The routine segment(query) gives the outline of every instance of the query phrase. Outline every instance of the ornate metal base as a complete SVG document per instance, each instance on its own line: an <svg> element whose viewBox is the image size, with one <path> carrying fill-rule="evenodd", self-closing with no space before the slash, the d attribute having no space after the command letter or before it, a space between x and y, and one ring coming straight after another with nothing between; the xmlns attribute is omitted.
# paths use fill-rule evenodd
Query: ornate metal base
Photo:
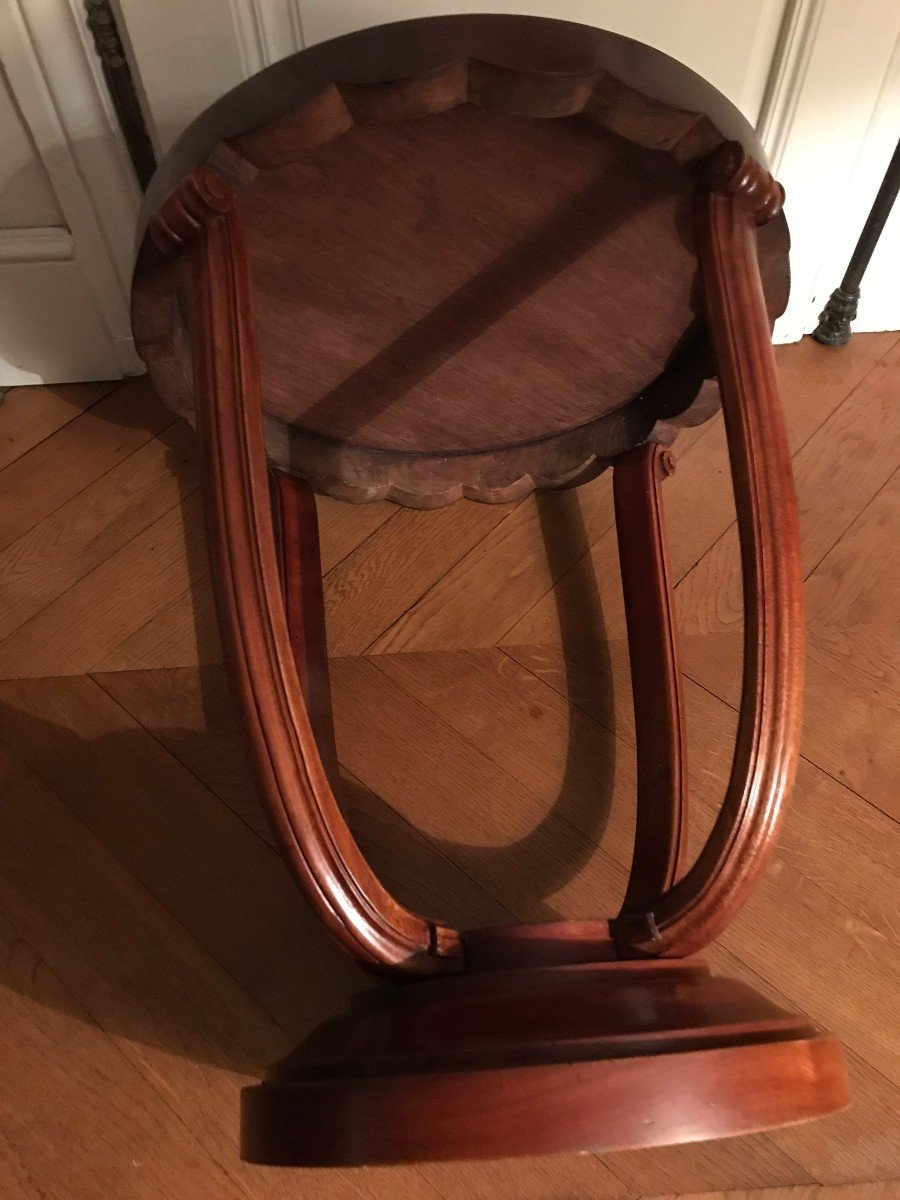
<svg viewBox="0 0 900 1200"><path fill-rule="evenodd" d="M834 290L820 316L818 326L812 335L815 340L825 345L838 346L846 344L852 335L851 324L856 317L860 292L859 288L848 290L839 287Z"/></svg>

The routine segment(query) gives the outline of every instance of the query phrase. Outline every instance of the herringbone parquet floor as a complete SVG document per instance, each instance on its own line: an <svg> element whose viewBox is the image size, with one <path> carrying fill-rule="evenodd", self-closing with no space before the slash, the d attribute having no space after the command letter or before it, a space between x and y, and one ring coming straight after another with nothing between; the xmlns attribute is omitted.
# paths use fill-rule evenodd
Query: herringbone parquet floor
<svg viewBox="0 0 900 1200"><path fill-rule="evenodd" d="M890 334L858 336L840 352L806 342L777 351L801 505L809 626L807 719L798 784L778 856L751 904L710 954L715 963L802 1008L843 1037L853 1078L855 1106L826 1122L704 1146L626 1154L303 1174L244 1167L236 1159L238 1087L366 982L329 944L287 877L257 806L223 679L208 582L192 432L163 409L146 381L13 390L0 408L0 926L4 986L0 996L0 1195L6 1200L203 1200L313 1197L376 1200L610 1200L706 1193L742 1200L879 1200L900 1196L899 1016L900 686L896 550L900 523L900 339ZM360 838L389 885L415 905L467 924L614 911L629 860L635 765L609 476L579 490L497 507L463 504L432 512L320 504L338 741L348 810ZM729 769L740 668L740 575L721 420L676 442L679 469L665 488L689 708L695 846L709 824Z"/></svg>

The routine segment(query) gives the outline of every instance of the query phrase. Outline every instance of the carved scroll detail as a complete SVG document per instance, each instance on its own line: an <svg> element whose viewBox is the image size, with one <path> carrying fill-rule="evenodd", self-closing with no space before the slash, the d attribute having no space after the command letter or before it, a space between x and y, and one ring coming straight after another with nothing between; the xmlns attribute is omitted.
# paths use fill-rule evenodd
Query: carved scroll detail
<svg viewBox="0 0 900 1200"><path fill-rule="evenodd" d="M196 168L168 198L148 225L148 235L156 248L166 257L175 257L183 252L199 238L207 222L229 210L234 202L234 196L227 184L218 174L207 167L201 166Z"/></svg>
<svg viewBox="0 0 900 1200"><path fill-rule="evenodd" d="M757 225L765 224L781 211L784 201L784 189L760 163L745 152L739 142L729 141L721 144L705 161L702 172L702 180L709 191L725 197L732 197L738 205L752 215Z"/></svg>

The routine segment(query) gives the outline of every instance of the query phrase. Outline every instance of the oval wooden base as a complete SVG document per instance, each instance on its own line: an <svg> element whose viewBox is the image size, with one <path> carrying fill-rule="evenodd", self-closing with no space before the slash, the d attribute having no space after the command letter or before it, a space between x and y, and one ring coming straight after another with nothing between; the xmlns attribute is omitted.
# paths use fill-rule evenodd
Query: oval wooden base
<svg viewBox="0 0 900 1200"><path fill-rule="evenodd" d="M780 1009L739 981L713 977L700 962L669 960L544 967L469 974L362 995L348 1013L323 1025L261 1084L244 1090L242 1098L242 1158L274 1165L344 1165L648 1147L742 1134L824 1115L846 1106L849 1096L843 1054L836 1039L816 1029L803 1017Z"/></svg>

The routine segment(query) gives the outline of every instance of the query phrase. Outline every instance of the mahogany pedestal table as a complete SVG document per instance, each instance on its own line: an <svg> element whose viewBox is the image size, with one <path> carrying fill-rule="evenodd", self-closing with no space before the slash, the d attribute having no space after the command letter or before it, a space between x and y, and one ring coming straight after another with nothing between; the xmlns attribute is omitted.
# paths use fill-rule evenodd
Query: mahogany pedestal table
<svg viewBox="0 0 900 1200"><path fill-rule="evenodd" d="M387 25L316 46L261 72L206 111L162 164L148 194L134 287L134 333L160 395L197 424L208 538L223 645L262 797L284 855L308 899L337 942L386 982L319 1029L243 1097L242 1155L274 1164L344 1164L649 1146L745 1133L833 1112L849 1099L842 1052L835 1039L736 980L715 977L694 955L719 934L746 900L771 851L796 764L804 656L797 511L769 334L787 299L787 238L782 201L751 128L718 92L671 58L619 36L566 22L512 16L454 16ZM413 507L512 500L537 488L578 485L612 465L635 706L638 766L634 862L621 908L614 917L465 931L402 906L385 890L361 854L338 804L314 491L359 503L382 497ZM732 775L711 833L693 865L683 863L687 812L684 716L659 494L677 427L707 419L721 392L745 573L745 667Z"/></svg>

